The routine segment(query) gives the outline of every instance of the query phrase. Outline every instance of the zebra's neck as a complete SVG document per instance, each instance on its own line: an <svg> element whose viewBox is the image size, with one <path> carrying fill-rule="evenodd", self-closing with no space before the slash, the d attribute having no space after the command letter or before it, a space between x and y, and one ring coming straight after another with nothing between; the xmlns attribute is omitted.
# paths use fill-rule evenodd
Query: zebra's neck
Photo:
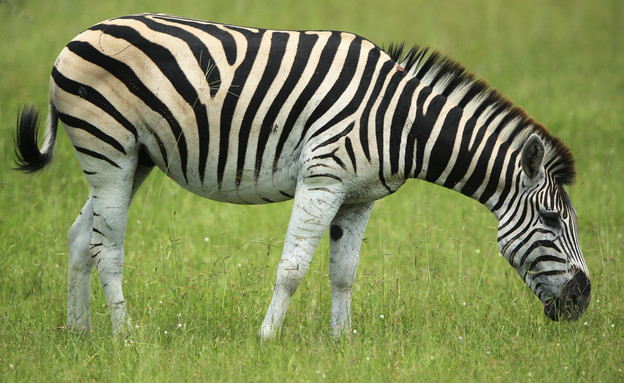
<svg viewBox="0 0 624 383"><path fill-rule="evenodd" d="M400 131L402 142L403 173L406 178L419 178L459 192L480 202L495 213L511 190L516 172L519 149L508 133L517 127L517 120L507 118L507 114L493 105L482 110L475 104L462 105L458 97L449 97L432 86L414 77L406 85L396 111L399 116L406 113L408 117L401 126L391 126L391 131ZM399 135L390 133L390 137Z"/></svg>
<svg viewBox="0 0 624 383"><path fill-rule="evenodd" d="M405 156L405 175L410 178L419 178L459 192L480 202L495 213L502 201L511 190L507 185L512 185L517 164L518 148L506 133L515 129L518 121L509 120L504 112L493 107L483 111L473 105L460 105L456 99L450 98L414 78L412 81L417 82L410 105L410 118L402 128L407 131Z"/></svg>
<svg viewBox="0 0 624 383"><path fill-rule="evenodd" d="M571 184L575 175L573 158L568 148L509 101L482 81L477 80L456 62L435 52L430 54L426 49L415 47L404 54L403 46L389 48L388 53L405 75L398 85L386 88L394 94L383 98L395 100L390 109L393 117L384 119L390 132L386 134L384 146L390 148L389 161L382 161L383 173L387 177L420 178L457 191L482 203L496 215L516 188L517 178L520 171L519 154L526 139L533 133L539 134L546 143L544 166L561 184Z"/></svg>

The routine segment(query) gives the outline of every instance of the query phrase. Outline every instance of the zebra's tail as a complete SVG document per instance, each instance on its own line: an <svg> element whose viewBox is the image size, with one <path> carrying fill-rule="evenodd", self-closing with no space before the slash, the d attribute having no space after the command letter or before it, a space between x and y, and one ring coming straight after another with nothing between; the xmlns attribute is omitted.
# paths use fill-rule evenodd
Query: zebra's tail
<svg viewBox="0 0 624 383"><path fill-rule="evenodd" d="M26 173L33 173L41 170L51 162L55 145L58 126L58 115L54 106L50 103L48 122L43 145L41 151L38 146L39 116L39 112L32 106L25 106L18 117L16 135L14 141L16 158L15 162L17 166L15 169Z"/></svg>

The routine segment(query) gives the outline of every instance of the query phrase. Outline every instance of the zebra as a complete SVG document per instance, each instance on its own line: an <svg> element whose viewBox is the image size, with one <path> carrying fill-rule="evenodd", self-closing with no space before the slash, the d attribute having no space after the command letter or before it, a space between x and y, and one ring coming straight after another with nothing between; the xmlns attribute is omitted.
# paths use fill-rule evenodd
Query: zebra
<svg viewBox="0 0 624 383"><path fill-rule="evenodd" d="M501 253L540 300L546 316L553 320L577 320L589 305L591 288L588 270L579 245L577 215L564 188L575 180L575 163L570 149L506 98L449 57L425 47L394 44L384 50L358 34L336 31L288 31L242 27L162 14L138 14L105 20L79 34L63 49L52 68L47 129L41 150L38 145L38 111L26 105L18 117L16 139L17 169L27 173L38 172L51 162L60 118L92 191L69 232L67 329L81 333L90 331L90 281L93 267L97 270L110 312L114 335L126 330L130 323L121 286L127 213L136 191L155 166L185 189L212 200L240 204L264 204L294 199L272 299L258 333L264 340L279 335L291 297L303 279L322 235L329 231L331 296L330 332L338 337L351 331L351 296L364 232L375 201L396 192L408 179L418 178L459 192L484 204L498 219L498 246Z"/></svg>

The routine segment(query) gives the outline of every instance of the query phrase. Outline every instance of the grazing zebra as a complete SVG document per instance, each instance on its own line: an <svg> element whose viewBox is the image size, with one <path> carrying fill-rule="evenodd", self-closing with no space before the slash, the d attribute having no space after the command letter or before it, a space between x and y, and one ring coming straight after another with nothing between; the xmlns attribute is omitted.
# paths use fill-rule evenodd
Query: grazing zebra
<svg viewBox="0 0 624 383"><path fill-rule="evenodd" d="M455 61L419 47L392 46L386 52L357 34L332 31L278 31L232 26L160 14L144 14L115 18L95 25L74 38L60 54L52 68L48 125L42 151L37 144L38 116L34 108L24 108L18 121L16 144L18 170L35 173L51 161L59 118L63 123L92 191L68 235L69 255L67 328L81 332L90 330L90 284L92 267L97 269L112 318L113 330L117 334L128 323L122 287L123 248L128 209L134 194L155 165L188 191L215 200L246 205L295 200L277 273L275 292L259 332L265 340L279 334L291 297L305 275L322 235L330 230L330 275L332 286L331 329L337 336L351 328L351 295L363 234L375 200L394 193L409 178L423 179L457 191L484 204L499 219L498 242L501 253L543 303L546 316L554 320L579 318L590 303L590 280L578 241L576 213L562 185L571 184L576 173L570 149L486 84L473 78Z"/></svg>

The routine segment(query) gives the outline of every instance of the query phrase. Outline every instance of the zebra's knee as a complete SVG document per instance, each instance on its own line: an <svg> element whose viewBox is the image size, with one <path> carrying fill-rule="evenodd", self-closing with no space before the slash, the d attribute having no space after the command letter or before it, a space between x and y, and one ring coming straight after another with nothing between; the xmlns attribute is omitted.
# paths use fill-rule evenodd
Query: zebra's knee
<svg viewBox="0 0 624 383"><path fill-rule="evenodd" d="M69 265L70 269L78 271L90 272L93 266L93 262L89 254L89 250L91 242L92 232L92 221L82 213L71 226L68 231Z"/></svg>
<svg viewBox="0 0 624 383"><path fill-rule="evenodd" d="M338 293L350 293L353 287L353 279L341 275L339 276L335 276L331 278L332 291Z"/></svg>
<svg viewBox="0 0 624 383"><path fill-rule="evenodd" d="M294 293L302 281L304 277L308 267L303 265L294 258L280 261L280 265L278 271L277 285L282 288L290 294Z"/></svg>
<svg viewBox="0 0 624 383"><path fill-rule="evenodd" d="M334 290L347 291L351 291L355 278L355 274L357 269L358 259L358 254L351 255L343 253L335 253L330 256L330 261L329 272L333 291Z"/></svg>

